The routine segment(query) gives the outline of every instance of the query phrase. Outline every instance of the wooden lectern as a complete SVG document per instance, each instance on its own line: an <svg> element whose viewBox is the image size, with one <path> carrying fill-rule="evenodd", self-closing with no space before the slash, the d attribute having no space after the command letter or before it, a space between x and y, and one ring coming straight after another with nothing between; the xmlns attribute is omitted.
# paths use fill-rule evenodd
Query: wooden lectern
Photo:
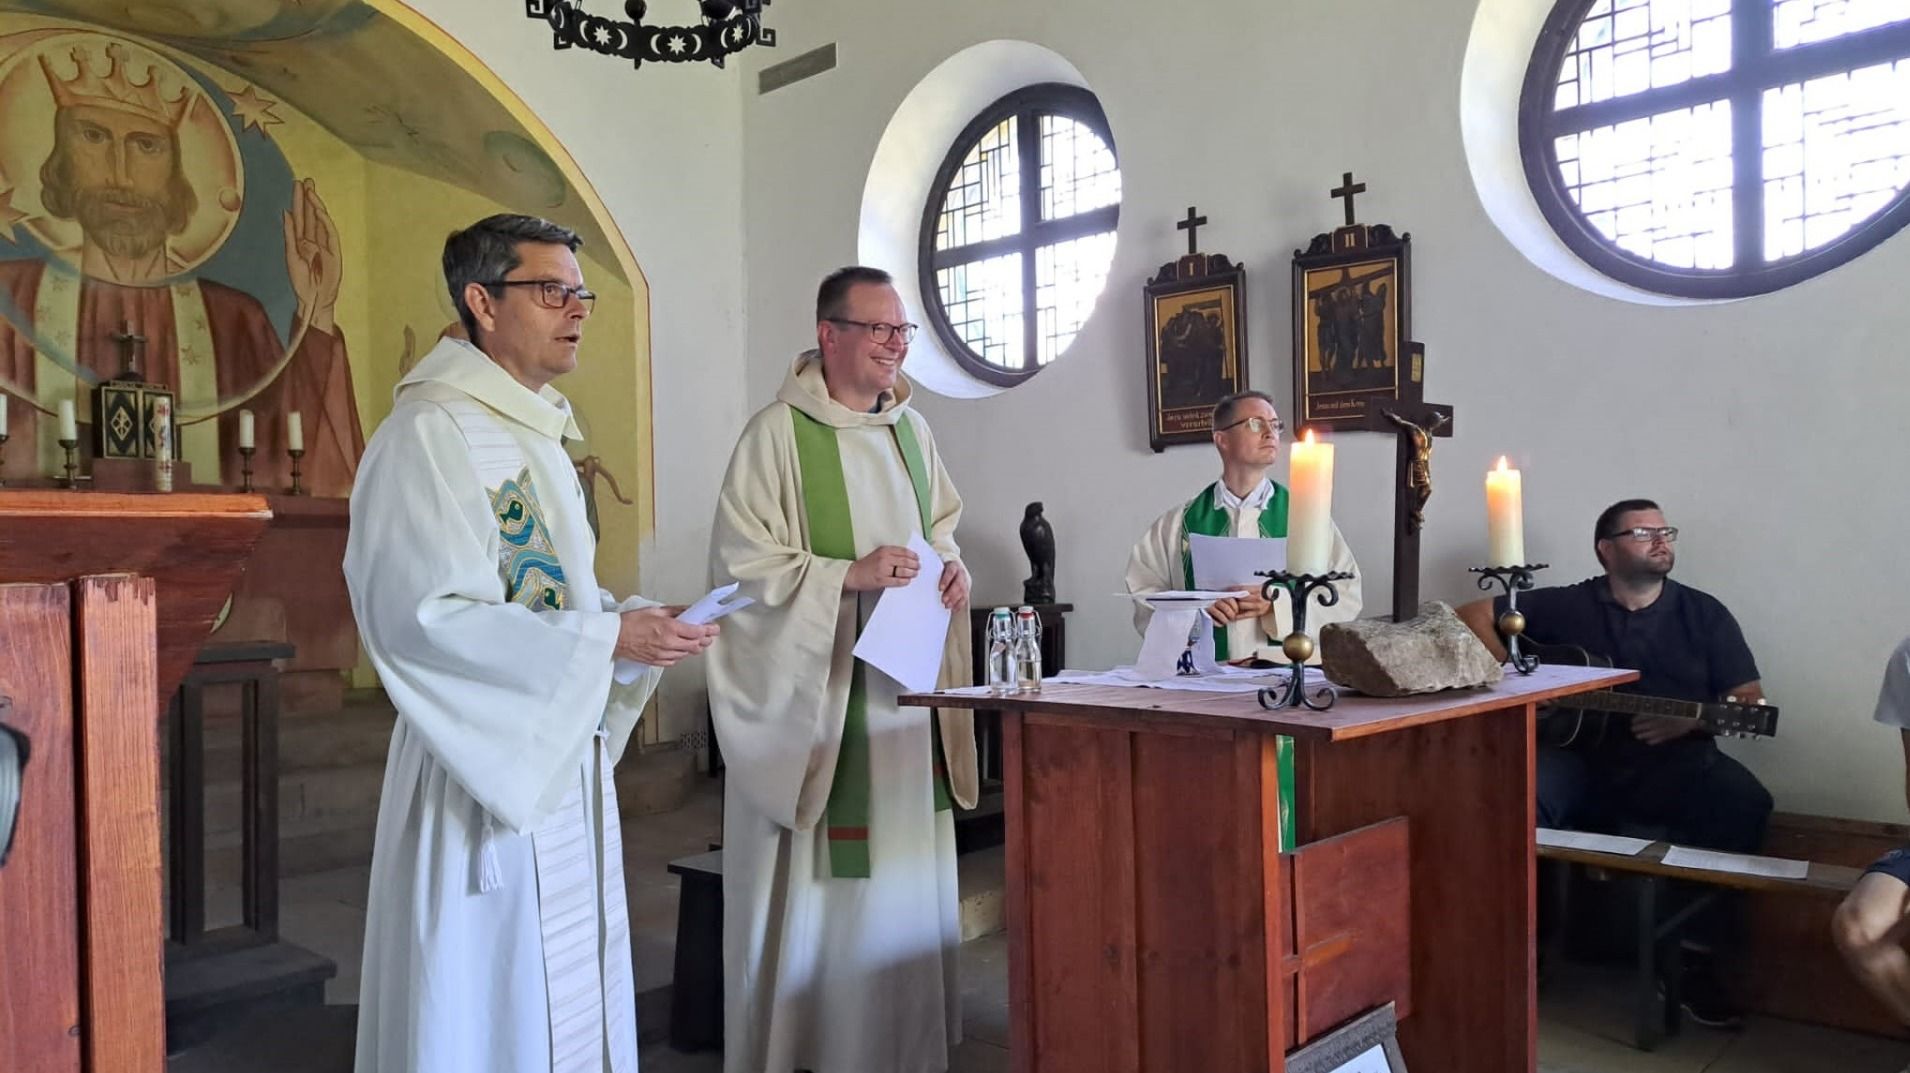
<svg viewBox="0 0 1910 1073"><path fill-rule="evenodd" d="M252 495L148 495L0 489L0 694L12 698L10 721L30 742L15 851L0 872L0 950L5 951L5 972L0 974L0 1069L55 1073L163 1073L165 1053L158 778L161 704L185 674L271 516L263 497Z"/></svg>
<svg viewBox="0 0 1910 1073"><path fill-rule="evenodd" d="M1345 696L1328 712L1260 709L1253 696L1052 684L1036 695L993 697L972 690L902 697L903 704L1000 709L1004 714L1011 1056L1015 1073L1260 1073L1283 1073L1286 1054L1366 1009L1396 1002L1401 1052L1412 1073L1533 1073L1536 1064L1534 715L1542 701L1635 680L1635 671L1543 666L1530 677L1510 676L1493 688L1393 700ZM1296 738L1298 851L1278 853L1276 735Z"/></svg>

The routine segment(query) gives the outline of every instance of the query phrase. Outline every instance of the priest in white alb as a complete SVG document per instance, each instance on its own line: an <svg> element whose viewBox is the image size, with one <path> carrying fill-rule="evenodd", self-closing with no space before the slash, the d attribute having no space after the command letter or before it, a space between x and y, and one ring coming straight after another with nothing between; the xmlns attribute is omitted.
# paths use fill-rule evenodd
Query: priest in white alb
<svg viewBox="0 0 1910 1073"><path fill-rule="evenodd" d="M951 798L972 808L977 788L975 745L968 713L900 707L898 683L852 656L852 648L880 594L928 570L936 573L944 605L955 611L943 649L940 685L969 681L968 575L953 537L962 506L900 370L915 328L886 272L848 267L823 280L817 303L817 349L798 356L775 401L750 419L731 458L714 521L712 571L717 581L735 579L759 605L735 614L708 664L712 711L727 770L724 824L725 1073L941 1073L960 1034L959 924ZM919 532L939 558L920 559L905 547Z"/></svg>
<svg viewBox="0 0 1910 1073"><path fill-rule="evenodd" d="M399 382L393 411L374 435L356 477L345 571L363 646L397 712L378 815L367 912L356 1058L357 1073L636 1073L637 1049L630 947L613 770L662 668L707 648L717 628L679 623L673 610L636 597L619 603L597 586L584 498L563 441L580 438L568 401L548 383L576 366L578 343L594 297L583 285L573 232L529 216L493 216L447 238L443 259L447 287L471 342L444 338Z"/></svg>
<svg viewBox="0 0 1910 1073"><path fill-rule="evenodd" d="M1196 588L1189 534L1241 538L1287 538L1289 491L1267 475L1279 456L1284 426L1269 395L1246 390L1219 401L1213 413L1213 440L1221 461L1221 478L1160 516L1133 547L1125 576L1129 594ZM1291 605L1285 597L1269 602L1258 590L1243 586L1236 597L1219 601L1208 612L1217 627L1212 631L1217 661L1250 659L1259 653L1278 658L1279 641L1291 631ZM1316 636L1320 625L1357 619L1362 607L1360 580L1353 553L1336 525L1331 523L1327 571L1353 573L1353 579L1334 583L1340 598L1332 607L1321 607L1316 596L1307 613L1307 629ZM1136 601L1135 627L1144 633L1153 611Z"/></svg>
<svg viewBox="0 0 1910 1073"><path fill-rule="evenodd" d="M1131 550L1125 581L1130 595L1196 588L1190 534L1246 539L1288 537L1289 493L1267 474L1277 460L1284 427L1268 394L1245 390L1222 399L1212 413L1213 440L1221 461L1221 478L1159 517ZM1257 587L1241 586L1234 597L1220 600L1207 610L1214 623L1212 642L1217 663L1270 657L1283 663L1279 643L1292 629L1291 601L1284 595L1270 602ZM1354 577L1334 583L1339 599L1331 607L1320 605L1317 594L1307 610L1307 631L1317 637L1319 626L1358 618L1362 606L1360 580L1354 556L1335 523L1328 519L1327 572L1347 572ZM1294 815L1294 759L1292 738L1276 738L1281 790L1280 843L1283 850L1296 846L1296 819ZM1135 625L1144 634L1153 610L1136 600ZM1309 662L1319 662L1317 649Z"/></svg>

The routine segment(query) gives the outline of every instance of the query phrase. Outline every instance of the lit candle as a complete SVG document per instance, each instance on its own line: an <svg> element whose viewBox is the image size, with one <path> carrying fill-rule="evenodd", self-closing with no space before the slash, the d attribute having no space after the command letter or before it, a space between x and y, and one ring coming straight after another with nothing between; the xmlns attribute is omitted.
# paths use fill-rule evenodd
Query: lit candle
<svg viewBox="0 0 1910 1073"><path fill-rule="evenodd" d="M289 415L287 425L287 449L294 451L300 451L304 449L301 414L297 411L292 411Z"/></svg>
<svg viewBox="0 0 1910 1073"><path fill-rule="evenodd" d="M1290 496L1287 545L1287 570L1294 574L1325 574L1329 565L1332 540L1331 502L1334 449L1332 444L1316 442L1310 429L1303 440L1293 443L1290 453Z"/></svg>
<svg viewBox="0 0 1910 1073"><path fill-rule="evenodd" d="M1486 484L1488 540L1488 565L1501 567L1525 565L1522 520L1522 487L1520 470L1508 468L1507 458L1501 456L1495 469L1488 472Z"/></svg>
<svg viewBox="0 0 1910 1073"><path fill-rule="evenodd" d="M57 409L59 433L59 439L65 441L78 441L75 403L71 398L59 400Z"/></svg>
<svg viewBox="0 0 1910 1073"><path fill-rule="evenodd" d="M238 446L247 449L255 448L255 415L251 410L242 409L239 414Z"/></svg>

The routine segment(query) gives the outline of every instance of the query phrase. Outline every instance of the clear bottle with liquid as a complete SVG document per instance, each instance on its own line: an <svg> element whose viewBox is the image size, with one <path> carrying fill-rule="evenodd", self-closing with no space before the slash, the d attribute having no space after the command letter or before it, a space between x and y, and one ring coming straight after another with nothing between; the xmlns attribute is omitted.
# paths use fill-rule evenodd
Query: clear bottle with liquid
<svg viewBox="0 0 1910 1073"><path fill-rule="evenodd" d="M1015 692L1014 623L1009 607L996 607L991 613L986 636L985 670L987 690L994 695L1004 695Z"/></svg>
<svg viewBox="0 0 1910 1073"><path fill-rule="evenodd" d="M1017 609L1014 642L1015 691L1019 693L1041 693L1043 674L1040 638L1041 629L1039 620L1032 607L1025 605Z"/></svg>

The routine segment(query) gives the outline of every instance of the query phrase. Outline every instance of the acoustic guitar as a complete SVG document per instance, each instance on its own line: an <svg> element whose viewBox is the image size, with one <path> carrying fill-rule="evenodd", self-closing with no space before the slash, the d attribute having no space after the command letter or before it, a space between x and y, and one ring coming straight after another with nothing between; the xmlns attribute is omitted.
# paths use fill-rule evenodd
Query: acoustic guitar
<svg viewBox="0 0 1910 1073"><path fill-rule="evenodd" d="M1538 731L1540 744L1563 748L1595 748L1607 738L1614 716L1644 715L1691 720L1715 735L1745 738L1775 736L1779 712L1775 706L1728 701L1700 702L1609 691L1597 691L1564 698L1540 712ZM1544 663L1612 668L1612 661L1572 645L1526 644Z"/></svg>

